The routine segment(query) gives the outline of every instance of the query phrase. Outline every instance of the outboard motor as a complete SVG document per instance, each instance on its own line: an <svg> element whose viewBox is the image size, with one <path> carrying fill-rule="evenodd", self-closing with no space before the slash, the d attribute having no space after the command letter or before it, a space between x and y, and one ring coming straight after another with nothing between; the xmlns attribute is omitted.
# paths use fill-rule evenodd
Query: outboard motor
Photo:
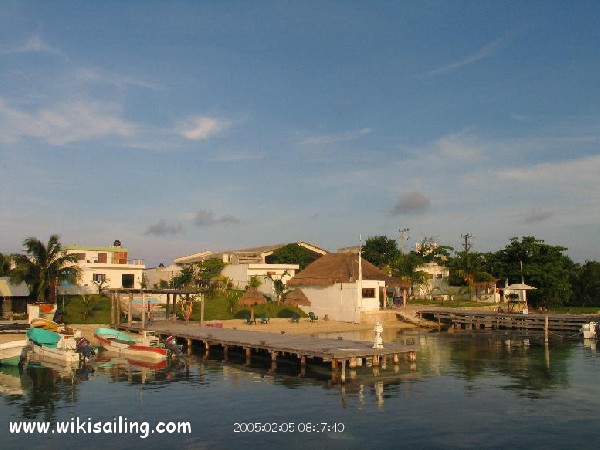
<svg viewBox="0 0 600 450"><path fill-rule="evenodd" d="M176 341L175 337L171 335L167 338L164 341L165 348L169 351L171 355L180 356L183 354L181 347L176 343Z"/></svg>
<svg viewBox="0 0 600 450"><path fill-rule="evenodd" d="M64 323L64 315L62 310L58 309L57 309L54 314L53 317L53 321L58 324L63 323Z"/></svg>
<svg viewBox="0 0 600 450"><path fill-rule="evenodd" d="M89 341L84 337L83 337L77 341L76 346L76 350L80 355L80 359L89 359L95 356L96 352L95 347L91 346Z"/></svg>

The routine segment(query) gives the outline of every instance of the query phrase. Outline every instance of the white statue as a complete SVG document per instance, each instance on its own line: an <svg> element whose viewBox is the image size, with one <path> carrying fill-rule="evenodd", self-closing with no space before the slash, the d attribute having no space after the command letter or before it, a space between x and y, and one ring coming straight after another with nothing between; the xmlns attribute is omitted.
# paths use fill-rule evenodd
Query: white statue
<svg viewBox="0 0 600 450"><path fill-rule="evenodd" d="M375 334L375 336L374 343L372 348L379 349L383 348L383 343L382 338L381 336L383 331L383 327L381 323L377 322L373 330Z"/></svg>

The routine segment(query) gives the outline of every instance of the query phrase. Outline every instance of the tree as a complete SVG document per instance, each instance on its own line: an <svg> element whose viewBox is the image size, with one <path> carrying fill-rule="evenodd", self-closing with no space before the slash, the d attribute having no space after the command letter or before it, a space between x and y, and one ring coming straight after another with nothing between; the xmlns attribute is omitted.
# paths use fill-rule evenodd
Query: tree
<svg viewBox="0 0 600 450"><path fill-rule="evenodd" d="M296 243L292 243L273 251L273 253L266 258L266 262L270 264L298 264L301 271L308 265L313 262L321 256Z"/></svg>
<svg viewBox="0 0 600 450"><path fill-rule="evenodd" d="M573 299L572 303L576 306L600 306L600 262L596 261L586 261L582 266L577 268L573 280Z"/></svg>
<svg viewBox="0 0 600 450"><path fill-rule="evenodd" d="M55 302L55 289L57 285L65 281L75 284L80 277L80 270L77 265L78 257L74 254L64 254L58 235L51 235L46 246L35 237L30 237L24 240L23 244L27 255L15 255L15 268L11 277L16 283L26 282L38 302L42 303L49 300Z"/></svg>
<svg viewBox="0 0 600 450"><path fill-rule="evenodd" d="M362 249L362 256L363 258L381 269L386 269L398 258L401 253L398 248L396 241L385 236L381 235L379 236L372 236L367 239Z"/></svg>
<svg viewBox="0 0 600 450"><path fill-rule="evenodd" d="M5 276L10 276L12 268L13 262L12 264L13 258L13 256L0 253L0 276L7 277Z"/></svg>
<svg viewBox="0 0 600 450"><path fill-rule="evenodd" d="M533 305L558 306L568 304L572 296L572 286L571 281L577 267L570 258L563 254L568 248L549 245L542 240L531 236L523 236L521 240L516 237L511 238L508 246L489 256L487 271L499 279L508 279L508 283L519 283L523 280L527 284L534 286L536 290L528 291L528 298Z"/></svg>

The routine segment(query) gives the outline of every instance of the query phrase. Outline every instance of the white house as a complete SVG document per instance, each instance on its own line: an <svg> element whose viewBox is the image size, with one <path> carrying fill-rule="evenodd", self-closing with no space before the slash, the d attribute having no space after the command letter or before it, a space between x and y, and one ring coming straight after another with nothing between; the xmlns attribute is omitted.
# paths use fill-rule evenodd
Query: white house
<svg viewBox="0 0 600 450"><path fill-rule="evenodd" d="M299 264L271 264L267 262L268 258L276 250L289 244L277 244L273 245L228 251L216 253L205 251L176 258L173 262L178 265L194 263L214 258L222 260L226 265L221 274L229 279L235 288L242 289L246 287L253 276L257 276L262 283L258 290L262 293L275 299L275 292L273 280L282 280L284 284L293 277L299 269ZM325 255L327 251L311 244L303 242L297 242L298 245L318 255Z"/></svg>
<svg viewBox="0 0 600 450"><path fill-rule="evenodd" d="M58 289L60 294L85 294L98 293L98 287L107 288L134 288L138 289L142 287L143 271L145 267L143 259L128 259L129 255L127 248L121 246L120 241L115 241L114 245L105 247L99 246L89 246L73 245L64 247L65 253L77 255L77 264L81 270L81 276L78 286L62 286Z"/></svg>
<svg viewBox="0 0 600 450"><path fill-rule="evenodd" d="M426 283L422 285L413 287L413 292L417 298L431 298L432 295L446 295L449 288L449 284L448 281L450 272L448 267L442 266L435 262L423 263L415 269L424 272L428 275L428 279Z"/></svg>
<svg viewBox="0 0 600 450"><path fill-rule="evenodd" d="M181 266L175 265L173 264L165 267L161 265L157 267L144 269L144 275L146 283L146 287L151 289L154 288L168 287L170 282L172 278L180 274L181 270Z"/></svg>
<svg viewBox="0 0 600 450"><path fill-rule="evenodd" d="M360 271L358 253L328 253L312 263L288 282L288 286L300 288L311 303L311 306L302 306L303 310L313 312L320 317L327 317L331 320L359 323L364 320L364 313L379 311L385 292L395 281L375 266L361 258Z"/></svg>

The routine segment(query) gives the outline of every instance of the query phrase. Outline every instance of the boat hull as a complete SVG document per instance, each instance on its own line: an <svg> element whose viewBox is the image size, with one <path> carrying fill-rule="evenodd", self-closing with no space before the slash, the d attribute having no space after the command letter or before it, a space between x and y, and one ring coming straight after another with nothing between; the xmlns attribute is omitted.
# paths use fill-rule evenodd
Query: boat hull
<svg viewBox="0 0 600 450"><path fill-rule="evenodd" d="M159 361L167 358L168 352L166 348L141 344L129 336L115 330L107 329L98 329L94 334L100 346L110 353L118 356L127 357L138 360L142 360Z"/></svg>
<svg viewBox="0 0 600 450"><path fill-rule="evenodd" d="M4 344L0 344L0 365L6 365L15 366L19 364L27 348L27 341L24 340L20 341L14 341Z"/></svg>
<svg viewBox="0 0 600 450"><path fill-rule="evenodd" d="M32 347L32 353L36 355L39 360L43 361L45 360L69 364L75 363L80 361L80 354L74 350L70 349L61 349L48 347L41 345L35 345L35 343Z"/></svg>

